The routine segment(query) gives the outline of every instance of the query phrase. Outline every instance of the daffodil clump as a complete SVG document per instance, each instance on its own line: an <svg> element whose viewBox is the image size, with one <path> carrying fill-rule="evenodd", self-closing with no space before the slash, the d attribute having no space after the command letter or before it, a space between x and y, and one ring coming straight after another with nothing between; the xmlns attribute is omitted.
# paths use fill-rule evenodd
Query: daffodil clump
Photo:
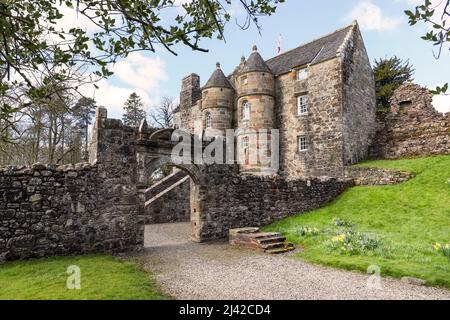
<svg viewBox="0 0 450 320"><path fill-rule="evenodd" d="M442 253L442 254L450 259L450 244L444 244L436 243L434 246L435 251Z"/></svg>
<svg viewBox="0 0 450 320"><path fill-rule="evenodd" d="M297 234L302 237L311 236L315 236L320 234L320 230L318 228L314 227L306 227L302 226L297 230Z"/></svg>
<svg viewBox="0 0 450 320"><path fill-rule="evenodd" d="M354 254L366 254L370 255L374 254L376 250L381 249L381 241L376 237L363 232L356 232L353 230L347 230L337 234L330 239L329 244L330 249L340 251L341 253L353 255Z"/></svg>

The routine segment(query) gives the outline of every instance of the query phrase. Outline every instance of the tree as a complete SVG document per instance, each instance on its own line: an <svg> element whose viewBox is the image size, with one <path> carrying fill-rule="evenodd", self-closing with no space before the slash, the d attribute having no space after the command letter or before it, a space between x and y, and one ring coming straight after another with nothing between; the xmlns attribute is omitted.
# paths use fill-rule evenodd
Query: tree
<svg viewBox="0 0 450 320"><path fill-rule="evenodd" d="M404 82L413 80L414 69L409 63L409 61L404 61L396 56L388 59L380 59L374 61L374 70L377 104L378 108L384 109L389 108L391 99L396 89L401 86Z"/></svg>
<svg viewBox="0 0 450 320"><path fill-rule="evenodd" d="M140 51L149 51L154 52L159 46L176 55L175 45L181 44L197 51L209 51L200 44L202 39L224 39L224 27L231 18L229 11L234 9L230 0L201 0L181 2L182 11L178 0L34 0L1 0L0 5L0 92L6 88L22 83L30 89L35 89L34 72L43 72L48 75L57 71L61 79L70 79L71 70L75 69L77 74L93 71L94 76L91 83L111 75L108 65L115 62L118 58L125 57L131 52ZM260 30L259 17L275 14L276 6L286 0L236 0L247 13L245 21L239 26L246 30L252 21ZM61 21L65 15L71 13L86 21L93 29L89 29L77 26L61 27ZM15 111L8 105L0 105L0 119L6 118ZM45 98L43 91L36 90L33 94L40 94L40 98ZM73 83L74 91L79 87L80 83ZM9 83L12 75L19 79ZM47 98L53 94L48 92Z"/></svg>
<svg viewBox="0 0 450 320"><path fill-rule="evenodd" d="M88 161L88 150L89 126L92 122L92 119L95 113L97 107L96 103L94 99L82 96L75 105L72 110L74 114L77 119L76 123L80 130L80 135L79 139L83 139L84 141L83 159Z"/></svg>
<svg viewBox="0 0 450 320"><path fill-rule="evenodd" d="M450 50L450 45L447 49L445 48L450 42L450 0L443 0L436 3L429 0L424 0L423 4L416 7L414 11L406 10L405 13L409 19L409 24L412 26L420 22L422 22L430 26L430 30L421 38L424 40L430 42L437 48L437 52L433 52L434 57L438 59L440 58L443 50ZM448 84L446 84L441 87L437 87L435 90L431 90L432 93L437 94L445 93L448 89Z"/></svg>
<svg viewBox="0 0 450 320"><path fill-rule="evenodd" d="M174 98L170 97L162 97L159 105L154 107L149 117L150 117L151 125L155 127L164 128L169 128L173 127L173 123L174 111L177 106Z"/></svg>
<svg viewBox="0 0 450 320"><path fill-rule="evenodd" d="M146 118L146 113L144 110L144 105L141 99L134 91L130 96L125 103L123 118L123 124L134 127L138 127L142 121L142 120Z"/></svg>

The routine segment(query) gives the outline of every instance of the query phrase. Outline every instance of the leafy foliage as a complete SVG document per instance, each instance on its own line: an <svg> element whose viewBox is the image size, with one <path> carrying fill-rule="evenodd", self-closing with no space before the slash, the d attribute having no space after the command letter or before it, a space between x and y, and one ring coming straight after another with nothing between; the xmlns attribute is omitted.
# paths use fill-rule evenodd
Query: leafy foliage
<svg viewBox="0 0 450 320"><path fill-rule="evenodd" d="M404 61L396 56L392 57L393 58L375 60L374 65L374 70L377 102L378 108L389 108L391 99L396 89L401 86L404 82L413 80L414 69L409 63L409 61Z"/></svg>
<svg viewBox="0 0 450 320"><path fill-rule="evenodd" d="M419 22L422 22L432 27L430 31L427 31L425 35L421 37L424 40L432 43L437 48L437 52L433 52L436 59L440 58L443 51L450 41L450 0L444 0L439 2L436 6L429 0L424 0L423 4L416 7L414 11L406 10L405 13L409 19L409 23L411 26L415 25ZM447 92L448 88L448 84L446 84L442 87L438 87L434 90L430 90L434 94L441 94ZM438 15L438 10L442 11ZM450 46L449 46L447 50L450 50Z"/></svg>
<svg viewBox="0 0 450 320"><path fill-rule="evenodd" d="M2 0L0 3L0 96L4 97L10 91L24 85L24 90L38 98L49 98L53 93L37 90L36 78L43 79L47 77L57 82L66 81L66 89L77 90L81 84L80 75L90 73L85 82L94 83L101 78L113 75L107 66L132 52L141 51L154 52L159 46L176 55L175 45L180 44L199 51L209 51L201 46L201 39L224 38L224 27L231 18L229 12L232 4L232 0L202 0L188 1L168 0ZM276 6L285 0L237 0L247 13L247 19L241 26L244 30L252 22L260 29L258 17L271 15L275 12ZM64 16L74 12L79 19L84 19L90 28L74 25L65 28L61 22ZM6 105L2 104L0 108L0 119L7 119L14 112Z"/></svg>

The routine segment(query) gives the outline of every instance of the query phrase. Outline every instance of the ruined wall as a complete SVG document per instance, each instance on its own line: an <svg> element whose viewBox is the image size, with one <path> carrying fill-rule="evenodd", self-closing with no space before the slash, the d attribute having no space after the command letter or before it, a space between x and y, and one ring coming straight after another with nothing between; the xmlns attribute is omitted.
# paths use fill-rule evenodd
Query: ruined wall
<svg viewBox="0 0 450 320"><path fill-rule="evenodd" d="M371 149L371 158L394 159L405 157L424 156L440 154L450 154L450 114L444 115L435 110L432 104L432 96L426 88L411 83L407 83L397 89L392 99L390 111L385 114L378 114L377 132L374 143Z"/></svg>
<svg viewBox="0 0 450 320"><path fill-rule="evenodd" d="M237 174L238 170L235 166L212 166L204 169L208 179L207 191L204 187L200 193L201 203L200 232L202 241L226 237L229 229L235 228L266 225L290 215L301 213L320 207L334 199L354 183L350 180L338 179L334 178L288 181L278 178L251 176L241 176Z"/></svg>
<svg viewBox="0 0 450 320"><path fill-rule="evenodd" d="M30 168L20 168L12 167L0 169L0 262L10 260L60 255L100 252L118 252L137 248L132 226L136 224L136 217L132 211L126 213L105 210L106 207L115 207L115 201L117 194L122 195L121 187L110 183L109 179L103 174L97 165L84 164L61 166L46 166L37 164Z"/></svg>
<svg viewBox="0 0 450 320"><path fill-rule="evenodd" d="M407 181L414 177L414 174L398 170L376 168L364 167L350 166L345 168L345 176L350 179L353 179L356 186L365 186L388 185L392 185L402 183Z"/></svg>
<svg viewBox="0 0 450 320"><path fill-rule="evenodd" d="M337 58L309 67L309 77L304 80L296 80L295 71L278 77L276 81L276 105L278 117L278 124L280 129L280 163L282 176L288 179L297 179L302 177L325 176L343 176L343 169L342 152L343 148L342 127L342 101L341 78L341 60ZM308 114L298 115L297 108L297 96L308 94ZM309 143L308 151L298 152L297 136L306 135Z"/></svg>
<svg viewBox="0 0 450 320"><path fill-rule="evenodd" d="M373 73L363 40L358 28L354 28L351 34L341 52L342 64L343 102L343 128L344 150L344 164L349 165L368 158L369 147L372 143L376 129L376 106L375 85Z"/></svg>

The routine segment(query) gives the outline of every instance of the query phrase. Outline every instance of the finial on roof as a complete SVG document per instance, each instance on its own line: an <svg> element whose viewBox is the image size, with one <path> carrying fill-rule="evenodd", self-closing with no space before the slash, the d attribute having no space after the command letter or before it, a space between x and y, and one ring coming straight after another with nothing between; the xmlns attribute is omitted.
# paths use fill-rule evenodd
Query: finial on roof
<svg viewBox="0 0 450 320"><path fill-rule="evenodd" d="M216 68L219 69L221 68L221 66L220 62L217 62L216 64Z"/></svg>
<svg viewBox="0 0 450 320"><path fill-rule="evenodd" d="M139 134L141 139L148 139L148 132L149 128L146 119L143 119L139 127Z"/></svg>
<svg viewBox="0 0 450 320"><path fill-rule="evenodd" d="M253 48L254 53L255 52L258 51L257 45L254 45Z"/></svg>
<svg viewBox="0 0 450 320"><path fill-rule="evenodd" d="M241 62L245 62L246 60L245 56L242 56L241 58Z"/></svg>

